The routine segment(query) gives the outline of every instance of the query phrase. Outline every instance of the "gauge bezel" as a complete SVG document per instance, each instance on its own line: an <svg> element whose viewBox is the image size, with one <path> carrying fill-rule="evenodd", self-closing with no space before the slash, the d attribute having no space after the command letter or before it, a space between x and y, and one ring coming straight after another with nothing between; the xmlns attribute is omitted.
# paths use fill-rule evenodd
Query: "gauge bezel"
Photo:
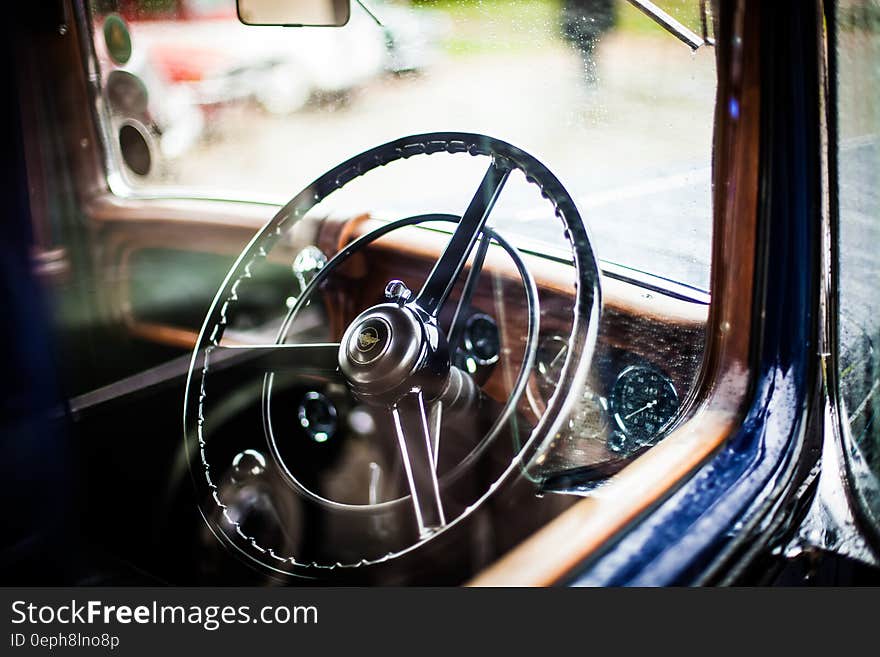
<svg viewBox="0 0 880 657"><path fill-rule="evenodd" d="M488 366L497 363L500 357L501 349L501 334L496 321L489 315L485 313L474 313L467 318L463 334L463 344L465 351L467 357L471 359L479 366ZM496 353L491 359L482 359L474 353L474 345L470 333L472 326L476 320L487 320L494 328L498 337L498 348Z"/></svg>
<svg viewBox="0 0 880 657"><path fill-rule="evenodd" d="M617 429L629 438L634 438L640 446L648 444L664 435L679 416L681 404L678 392L671 378L664 372L655 366L642 364L634 364L624 368L616 377L608 399L612 418ZM676 405L675 411L668 420L649 436L645 437L635 436L632 430L621 417L617 408L618 388L623 378L639 371L643 371L660 377L671 392Z"/></svg>
<svg viewBox="0 0 880 657"><path fill-rule="evenodd" d="M318 444L323 444L328 442L335 436L339 429L338 422L338 412L334 403L325 395L315 390L310 390L302 398L297 409L297 416L300 427L312 441ZM319 427L313 427L308 416L308 410L306 405L309 401L323 403L330 414L332 421L332 428L328 427L326 431Z"/></svg>

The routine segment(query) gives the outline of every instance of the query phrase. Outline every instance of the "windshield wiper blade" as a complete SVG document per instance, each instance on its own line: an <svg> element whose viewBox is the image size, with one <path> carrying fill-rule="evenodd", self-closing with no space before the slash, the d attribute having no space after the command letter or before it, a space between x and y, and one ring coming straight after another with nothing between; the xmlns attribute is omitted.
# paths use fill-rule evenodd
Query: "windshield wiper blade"
<svg viewBox="0 0 880 657"><path fill-rule="evenodd" d="M381 20L378 16L368 5L364 0L355 0L356 2L365 12L379 27L383 28L385 27Z"/></svg>
<svg viewBox="0 0 880 657"><path fill-rule="evenodd" d="M712 45L712 41L704 36L700 36L678 21L655 4L647 0L627 0L634 6L671 34L686 44L694 51L704 45ZM701 14L702 10L703 5L701 5Z"/></svg>

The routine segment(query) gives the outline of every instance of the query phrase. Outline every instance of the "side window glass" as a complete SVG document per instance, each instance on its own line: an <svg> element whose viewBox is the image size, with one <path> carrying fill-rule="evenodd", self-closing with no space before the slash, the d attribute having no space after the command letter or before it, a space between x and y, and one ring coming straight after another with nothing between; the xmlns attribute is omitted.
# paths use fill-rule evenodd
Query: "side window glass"
<svg viewBox="0 0 880 657"><path fill-rule="evenodd" d="M876 101L880 95L880 2L853 0L837 4L835 45L838 64L837 89L839 186L839 261L840 265L839 314L840 381L842 397L852 436L852 464L857 486L867 501L872 515L880 515L880 497L870 495L869 489L876 490L880 469L880 110Z"/></svg>

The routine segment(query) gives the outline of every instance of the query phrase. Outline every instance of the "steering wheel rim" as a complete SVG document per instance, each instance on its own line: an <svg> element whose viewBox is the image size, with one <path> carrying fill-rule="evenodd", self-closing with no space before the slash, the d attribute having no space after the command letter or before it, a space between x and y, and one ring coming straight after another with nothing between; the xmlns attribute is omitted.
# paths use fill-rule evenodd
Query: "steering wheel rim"
<svg viewBox="0 0 880 657"><path fill-rule="evenodd" d="M429 133L399 139L369 150L350 159L322 175L285 205L254 237L236 261L224 280L205 319L191 362L184 405L184 429L189 453L198 453L201 457L190 460L192 477L200 489L206 483L212 499L234 531L218 526L210 527L248 557L276 572L297 574L314 569L369 565L407 554L432 538L434 534L422 535L418 541L395 553L350 564L302 563L294 556L276 555L273 549L259 546L228 513L210 473L211 466L205 457L205 442L202 435L202 402L205 397L204 380L208 372L209 353L220 346L230 307L237 299L238 287L258 260L266 257L285 230L330 194L354 179L380 166L416 155L440 153L466 153L491 157L492 163L483 184L500 161L507 173L515 167L524 173L527 181L538 186L542 194L553 206L557 217L561 220L571 248L576 278L573 282L575 301L569 347L557 390L548 401L545 411L507 468L470 507L449 522L443 521L441 533L462 522L506 481L517 466L522 467L539 445L538 436L548 441L557 433L573 401L573 395L559 392L580 389L586 378L594 347L601 304L600 275L587 230L569 194L552 173L532 156L505 142L481 135L466 133ZM191 394L201 367L201 383L195 395ZM254 555L253 550L268 556L270 560Z"/></svg>

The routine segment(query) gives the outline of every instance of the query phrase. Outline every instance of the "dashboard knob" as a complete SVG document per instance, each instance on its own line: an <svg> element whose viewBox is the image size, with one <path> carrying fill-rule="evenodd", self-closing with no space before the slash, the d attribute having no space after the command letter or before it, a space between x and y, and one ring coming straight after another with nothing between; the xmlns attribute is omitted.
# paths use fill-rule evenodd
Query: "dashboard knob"
<svg viewBox="0 0 880 657"><path fill-rule="evenodd" d="M266 465L266 460L264 455L257 450L247 449L235 455L232 461L232 478L235 483L241 483L251 478L260 476L265 471Z"/></svg>

